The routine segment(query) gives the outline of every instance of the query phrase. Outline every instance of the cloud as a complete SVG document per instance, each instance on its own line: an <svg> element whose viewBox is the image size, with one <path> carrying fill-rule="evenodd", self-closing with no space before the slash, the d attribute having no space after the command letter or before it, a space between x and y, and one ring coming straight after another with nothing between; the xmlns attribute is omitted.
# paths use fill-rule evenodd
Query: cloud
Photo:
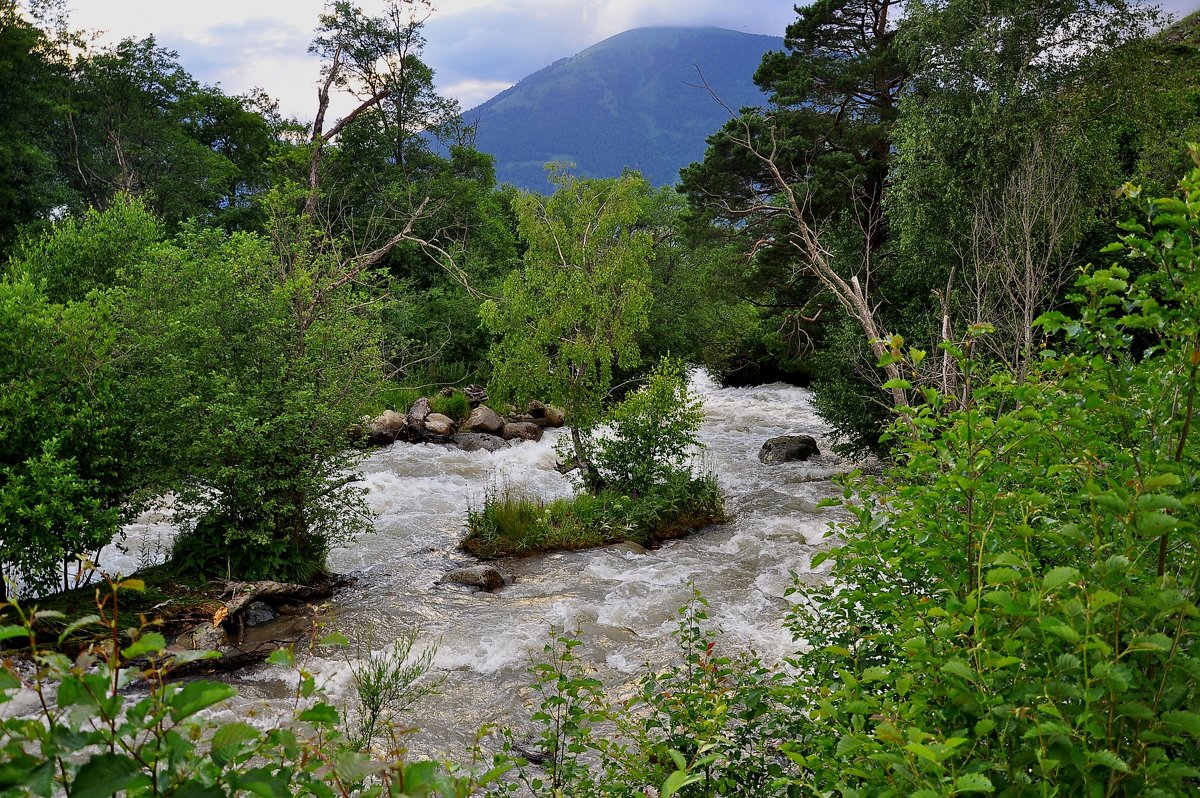
<svg viewBox="0 0 1200 798"><path fill-rule="evenodd" d="M777 0L485 0L435 0L435 11L424 27L428 44L423 57L435 71L438 90L459 100L464 108L470 108L537 70L627 29L649 26L712 26L780 36L796 15L792 3ZM184 67L203 83L219 83L229 93L243 93L259 86L278 100L284 114L308 118L315 112L315 88L320 64L306 52L324 0L207 0L203 3L163 2L159 0L78 0L71 19L77 27L109 30L108 42L154 34L161 45L179 51ZM1200 8L1200 0L1165 0L1164 9L1180 17ZM367 13L379 13L384 0L358 0Z"/></svg>

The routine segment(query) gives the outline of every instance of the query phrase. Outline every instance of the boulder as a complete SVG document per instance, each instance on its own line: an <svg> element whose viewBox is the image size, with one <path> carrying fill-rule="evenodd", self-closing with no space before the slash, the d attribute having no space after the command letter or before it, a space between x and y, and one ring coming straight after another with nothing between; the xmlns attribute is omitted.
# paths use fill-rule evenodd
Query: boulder
<svg viewBox="0 0 1200 798"><path fill-rule="evenodd" d="M496 435L500 433L504 426L504 420L490 408L485 405L480 405L472 410L468 418L461 427L462 432L479 432Z"/></svg>
<svg viewBox="0 0 1200 798"><path fill-rule="evenodd" d="M220 624L214 624L210 622L203 622L181 634L176 639L176 645L188 650L217 650L227 645L229 641L226 631Z"/></svg>
<svg viewBox="0 0 1200 798"><path fill-rule="evenodd" d="M815 439L808 435L785 435L770 439L764 443L759 453L759 460L765 464L776 464L795 461L804 461L819 453Z"/></svg>
<svg viewBox="0 0 1200 798"><path fill-rule="evenodd" d="M536 441L540 440L543 435L543 429L535 423L528 421L510 421L505 423L501 431L501 437L506 440L513 440Z"/></svg>
<svg viewBox="0 0 1200 798"><path fill-rule="evenodd" d="M368 437L371 443L377 445L383 445L390 444L406 436L409 428L407 416L392 410L388 410L371 421L368 430Z"/></svg>
<svg viewBox="0 0 1200 798"><path fill-rule="evenodd" d="M409 423L413 426L418 427L424 422L431 412L430 400L426 397L421 397L409 408L408 413Z"/></svg>
<svg viewBox="0 0 1200 798"><path fill-rule="evenodd" d="M562 410L553 406L549 406L535 400L530 403L528 414L534 422L540 426L555 428L562 427L565 421L564 414Z"/></svg>
<svg viewBox="0 0 1200 798"><path fill-rule="evenodd" d="M261 601L253 601L244 608L243 613L243 621L246 627L252 627L275 620L279 614L269 605Z"/></svg>
<svg viewBox="0 0 1200 798"><path fill-rule="evenodd" d="M425 416L423 421L426 432L439 436L447 437L453 434L455 430L455 426L453 420L443 414L435 413L430 413Z"/></svg>
<svg viewBox="0 0 1200 798"><path fill-rule="evenodd" d="M459 433L451 436L450 441L465 452L485 451L494 452L508 447L509 443L498 436L481 433Z"/></svg>
<svg viewBox="0 0 1200 798"><path fill-rule="evenodd" d="M446 574L440 582L445 583L461 584L479 588L484 591L491 592L503 587L509 580L495 567L487 565L480 565L472 567L456 569Z"/></svg>

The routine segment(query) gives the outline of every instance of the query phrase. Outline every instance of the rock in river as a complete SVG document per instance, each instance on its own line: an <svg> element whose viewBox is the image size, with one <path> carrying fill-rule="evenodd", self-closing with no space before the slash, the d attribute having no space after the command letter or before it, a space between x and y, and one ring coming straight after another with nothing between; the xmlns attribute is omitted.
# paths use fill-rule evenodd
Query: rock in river
<svg viewBox="0 0 1200 798"><path fill-rule="evenodd" d="M759 460L765 464L775 464L796 461L804 461L819 453L815 439L808 435L785 435L769 439L763 445L759 453Z"/></svg>

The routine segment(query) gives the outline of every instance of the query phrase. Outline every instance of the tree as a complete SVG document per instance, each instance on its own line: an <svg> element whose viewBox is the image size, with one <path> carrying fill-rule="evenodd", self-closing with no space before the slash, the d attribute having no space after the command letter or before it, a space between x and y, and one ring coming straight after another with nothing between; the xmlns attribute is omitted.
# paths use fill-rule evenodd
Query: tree
<svg viewBox="0 0 1200 798"><path fill-rule="evenodd" d="M54 143L56 100L64 92L67 81L66 71L50 56L50 41L32 22L23 17L16 0L3 0L0 4L0 82L6 87L0 99L0 258L14 240L18 226L48 217L52 209L66 201L68 195L64 177L56 163Z"/></svg>
<svg viewBox="0 0 1200 798"><path fill-rule="evenodd" d="M130 432L153 463L156 484L176 494L176 517L184 527L175 551L175 562L210 575L307 581L324 572L327 549L370 527L351 468L358 457L349 447L348 431L371 405L383 374L378 303L367 288L376 253L350 255L289 210L305 193L276 190L269 196L270 237L189 227L175 241L152 250L116 303L130 354L126 371L130 396L139 398L139 417Z"/></svg>
<svg viewBox="0 0 1200 798"><path fill-rule="evenodd" d="M551 181L557 188L550 198L527 193L514 201L519 233L528 246L521 266L504 281L499 300L484 303L483 321L499 338L488 353L494 369L491 387L499 398L515 401L536 398L562 405L571 424L575 458L589 488L599 489L601 481L582 434L598 423L613 384L614 368L633 368L640 359L635 337L649 324L651 234L636 227L651 188L638 174L603 180L575 178L561 168L551 169Z"/></svg>
<svg viewBox="0 0 1200 798"><path fill-rule="evenodd" d="M69 99L64 102L66 133L59 142L59 157L77 195L76 208L105 208L120 194L143 195L154 212L171 227L193 217L239 226L237 216L244 211L249 195L266 187L268 177L264 166L278 143L272 125L261 113L261 99L225 97L218 89L199 85L178 61L178 54L158 46L153 37L142 40L127 39L109 49L84 56L75 61Z"/></svg>
<svg viewBox="0 0 1200 798"><path fill-rule="evenodd" d="M853 348L850 357L825 355L840 378L855 372L864 348L877 359L884 354L891 324L904 317L910 297L902 292L879 292L876 285L889 279L890 234L883 211L892 158L892 133L900 97L908 86L909 72L896 47L897 3L890 0L832 0L797 9L799 18L787 28L786 53L768 53L754 79L772 97L769 109L745 109L710 139L704 163L685 169L681 182L699 223L739 242L748 256L750 280L740 286L779 330L790 330L793 348L807 342L822 352L831 348L840 318L850 318L867 345ZM876 394L879 382L869 368L870 382L858 387L858 392ZM892 388L892 405L907 406L908 398L902 389Z"/></svg>
<svg viewBox="0 0 1200 798"><path fill-rule="evenodd" d="M94 559L117 532L137 482L124 429L128 421L114 366L118 358L104 301L55 304L46 299L27 274L0 278L0 598L8 594L3 578L19 575L26 590L38 595L69 587L67 564L79 556Z"/></svg>

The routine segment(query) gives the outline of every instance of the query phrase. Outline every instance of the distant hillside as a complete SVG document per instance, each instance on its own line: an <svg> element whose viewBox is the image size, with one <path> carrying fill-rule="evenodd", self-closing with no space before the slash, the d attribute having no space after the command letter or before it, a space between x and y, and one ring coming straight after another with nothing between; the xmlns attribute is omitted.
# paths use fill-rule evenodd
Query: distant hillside
<svg viewBox="0 0 1200 798"><path fill-rule="evenodd" d="M728 119L728 113L701 85L701 77L730 109L761 105L766 101L751 79L765 52L784 48L782 38L717 29L643 28L619 34L530 75L509 89L463 115L468 122L479 121L475 147L496 157L497 180L533 190L548 190L543 164L550 161L574 161L579 174L601 177L617 176L625 167L637 168L655 185L675 184L680 168L703 157L706 139Z"/></svg>

